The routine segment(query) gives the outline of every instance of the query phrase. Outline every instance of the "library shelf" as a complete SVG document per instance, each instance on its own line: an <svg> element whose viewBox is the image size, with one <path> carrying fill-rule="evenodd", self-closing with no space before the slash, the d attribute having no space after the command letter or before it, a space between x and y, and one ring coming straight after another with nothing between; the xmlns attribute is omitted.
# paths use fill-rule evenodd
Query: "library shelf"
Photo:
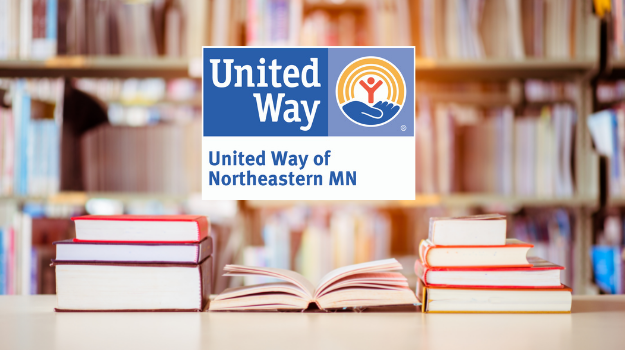
<svg viewBox="0 0 625 350"><path fill-rule="evenodd" d="M598 199L590 197L543 198L537 197L525 197L505 196L493 194L454 194L448 195L430 194L418 194L414 200L382 201L310 201L252 200L246 201L248 207L255 208L278 208L299 205L320 206L318 205L333 206L338 206L355 204L378 207L456 207L460 208L475 207L482 207L505 212L513 212L522 207L595 207Z"/></svg>
<svg viewBox="0 0 625 350"><path fill-rule="evenodd" d="M609 61L608 66L605 73L601 77L602 80L616 80L625 79L625 60L621 59L617 60Z"/></svg>
<svg viewBox="0 0 625 350"><path fill-rule="evenodd" d="M134 57L104 56L59 56L44 60L0 60L0 77L104 77L161 77L172 78L189 76L189 63L188 59L168 58L150 58Z"/></svg>
<svg viewBox="0 0 625 350"><path fill-rule="evenodd" d="M625 197L621 196L617 196L619 197L609 197L608 199L607 206L612 207L621 207L625 206Z"/></svg>
<svg viewBox="0 0 625 350"><path fill-rule="evenodd" d="M529 59L523 60L501 59L469 60L436 60L424 58L417 58L415 62L416 80L432 80L453 81L466 80L470 81L512 79L517 78L525 78L560 79L586 75L597 69L597 60L587 59L570 60L566 59Z"/></svg>
<svg viewBox="0 0 625 350"><path fill-rule="evenodd" d="M597 202L595 198L573 197L528 197L508 196L493 194L478 194L469 193L465 194L440 195L429 198L433 196L424 196L425 198L416 197L414 201L400 201L400 203L406 206L418 207L427 206L462 207L486 207L496 209L500 208L502 209L509 208L513 209L523 207L589 207L594 206Z"/></svg>
<svg viewBox="0 0 625 350"><path fill-rule="evenodd" d="M477 105L483 107L497 107L509 105L517 105L521 102L520 98L516 98L507 93L503 92L433 92L421 91L417 89L417 96L423 94L428 97L429 100L434 103L451 103Z"/></svg>
<svg viewBox="0 0 625 350"><path fill-rule="evenodd" d="M121 202L144 201L179 202L184 202L191 198L192 194L182 194L152 193L148 192L144 193L130 192L60 192L49 196L0 196L0 201L12 201L20 203L32 202L37 203L76 205L84 205L89 199L107 199L116 200Z"/></svg>
<svg viewBox="0 0 625 350"><path fill-rule="evenodd" d="M145 106L164 105L187 106L201 107L202 101L201 97L193 97L195 98L182 100L164 99L155 100L139 99L126 100L122 99L118 100L104 100L104 102L109 103L119 104L123 106Z"/></svg>
<svg viewBox="0 0 625 350"><path fill-rule="evenodd" d="M308 12L309 11L317 10L328 11L363 11L367 9L367 4L360 2L349 1L340 3L338 2L304 2L304 11Z"/></svg>
<svg viewBox="0 0 625 350"><path fill-rule="evenodd" d="M153 58L106 56L60 56L44 60L0 60L0 77L164 77L168 78L183 77L189 77L189 60L182 58ZM579 76L591 72L596 66L596 60L503 60L491 59L470 61L460 60L437 60L417 58L415 62L416 80L444 80L448 81L469 80L495 80L519 78L558 78ZM625 62L614 62L614 69L623 69L625 75ZM197 78L197 72L190 75Z"/></svg>

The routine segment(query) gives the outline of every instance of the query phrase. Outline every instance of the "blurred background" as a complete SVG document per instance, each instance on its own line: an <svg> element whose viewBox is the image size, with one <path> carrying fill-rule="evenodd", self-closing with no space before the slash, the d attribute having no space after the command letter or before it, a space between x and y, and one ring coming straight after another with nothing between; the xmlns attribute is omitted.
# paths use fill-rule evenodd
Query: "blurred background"
<svg viewBox="0 0 625 350"><path fill-rule="evenodd" d="M71 216L86 214L202 214L210 217L217 261L214 293L258 279L220 277L224 264L236 263L294 269L315 282L335 267L389 257L398 258L413 288L417 280L413 270L419 242L427 237L429 217L501 212L508 215L508 235L535 244L531 252L566 267L561 279L578 294L623 293L623 233L625 221L625 54L624 0L611 1L612 12L597 8L592 0L358 0L0 0L0 294L54 294L54 270L49 265L56 252L51 242L75 236ZM416 47L416 196L414 201L347 202L263 201L201 201L201 46L406 45ZM597 120L593 137L588 125ZM598 150L597 139L609 146Z"/></svg>

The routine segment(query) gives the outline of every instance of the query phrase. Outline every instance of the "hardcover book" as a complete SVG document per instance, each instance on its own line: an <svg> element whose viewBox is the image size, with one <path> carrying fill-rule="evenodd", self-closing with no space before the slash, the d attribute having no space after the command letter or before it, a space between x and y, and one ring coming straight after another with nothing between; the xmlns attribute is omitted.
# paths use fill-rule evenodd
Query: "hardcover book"
<svg viewBox="0 0 625 350"><path fill-rule="evenodd" d="M429 231L428 239L434 244L440 246L460 246L458 245L471 246L502 245L506 245L506 216L498 214L489 214L485 215L480 215L460 217L434 217L430 218Z"/></svg>
<svg viewBox="0 0 625 350"><path fill-rule="evenodd" d="M248 276L252 275L274 277L285 282L261 284L228 289L218 296L211 302L209 311L243 311L262 310L267 311L290 310L305 310L311 308L311 303L322 310L345 308L360 308L384 306L414 305L418 302L414 292L409 289L406 278L399 273L387 272L402 269L401 265L394 259L387 259L343 267L332 271L323 277L317 288L301 275L295 272L283 269L228 265L224 268L228 276Z"/></svg>
<svg viewBox="0 0 625 350"><path fill-rule="evenodd" d="M147 262L168 263L192 263L196 264L210 256L213 250L212 240L211 237L206 237L201 242L195 243L132 243L110 242L86 242L80 241L76 242L71 239L54 242L56 249L56 261L87 261L96 262L101 261L120 262L139 262L143 263Z"/></svg>
<svg viewBox="0 0 625 350"><path fill-rule="evenodd" d="M533 266L518 268L476 267L434 267L424 266L419 259L415 264L415 271L418 277L421 278L425 285L429 287L449 287L502 288L563 288L560 279L560 274L564 267L552 263L537 257L528 257L527 260Z"/></svg>
<svg viewBox="0 0 625 350"><path fill-rule="evenodd" d="M462 287L458 288L425 286L422 280L418 280L417 289L418 298L423 303L422 311L428 313L570 313L572 304L572 289L563 285L562 288L526 289L476 288Z"/></svg>
<svg viewBox="0 0 625 350"><path fill-rule="evenodd" d="M204 311L208 303L211 287L212 257L208 257L198 264L164 263L122 263L100 262L74 262L52 261L56 270L57 290L57 306L55 310L61 312L100 311Z"/></svg>
<svg viewBox="0 0 625 350"><path fill-rule="evenodd" d="M479 267L483 266L498 267L532 267L526 257L528 250L534 246L516 239L507 239L505 245L501 246L440 246L434 245L430 240L423 240L420 245L419 250L420 259L426 265L432 267Z"/></svg>
<svg viewBox="0 0 625 350"><path fill-rule="evenodd" d="M199 242L209 235L209 222L205 216L185 215L87 215L72 218L76 226L76 242L133 242L166 243L176 242L181 243L192 243Z"/></svg>

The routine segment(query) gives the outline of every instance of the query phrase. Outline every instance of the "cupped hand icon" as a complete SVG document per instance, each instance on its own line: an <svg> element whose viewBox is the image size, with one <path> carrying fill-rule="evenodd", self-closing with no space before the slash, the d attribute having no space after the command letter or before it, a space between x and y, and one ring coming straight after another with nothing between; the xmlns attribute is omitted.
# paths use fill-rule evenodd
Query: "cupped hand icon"
<svg viewBox="0 0 625 350"><path fill-rule="evenodd" d="M354 121L357 123L370 126L382 124L394 117L400 111L400 106L392 103L393 102L380 101L371 106L359 101L352 101L342 106L343 111Z"/></svg>

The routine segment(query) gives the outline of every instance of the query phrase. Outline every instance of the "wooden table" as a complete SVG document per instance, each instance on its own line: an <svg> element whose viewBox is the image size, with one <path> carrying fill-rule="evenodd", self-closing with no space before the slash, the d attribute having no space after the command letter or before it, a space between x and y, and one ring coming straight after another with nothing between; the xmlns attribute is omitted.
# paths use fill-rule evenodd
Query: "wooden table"
<svg viewBox="0 0 625 350"><path fill-rule="evenodd" d="M445 349L478 350L493 349L501 350L516 349L625 349L625 296L574 296L573 314L432 314L410 313L335 313L331 314L273 313L56 313L52 310L56 303L55 296L0 296L0 349L107 349L111 350L138 349L319 349Z"/></svg>

